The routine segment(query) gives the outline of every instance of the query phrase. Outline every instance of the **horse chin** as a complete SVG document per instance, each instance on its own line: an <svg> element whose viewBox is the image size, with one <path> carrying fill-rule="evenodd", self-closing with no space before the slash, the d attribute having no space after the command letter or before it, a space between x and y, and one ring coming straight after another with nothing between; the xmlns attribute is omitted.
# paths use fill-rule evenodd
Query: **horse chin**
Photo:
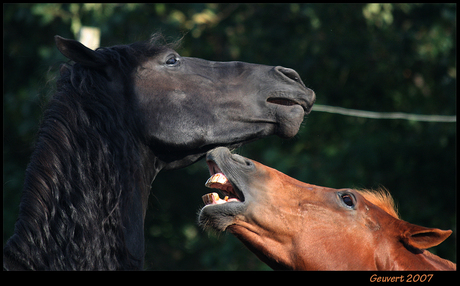
<svg viewBox="0 0 460 286"><path fill-rule="evenodd" d="M229 203L211 205L207 205L200 210L198 218L198 222L200 226L204 229L213 229L217 231L224 231L231 225L235 222L237 216L245 212L246 206L244 202L227 202Z"/></svg>
<svg viewBox="0 0 460 286"><path fill-rule="evenodd" d="M303 121L305 114L304 109L299 104L294 106L278 106L277 119L278 123L278 127L275 131L275 134L282 138L288 139L294 137L298 132Z"/></svg>

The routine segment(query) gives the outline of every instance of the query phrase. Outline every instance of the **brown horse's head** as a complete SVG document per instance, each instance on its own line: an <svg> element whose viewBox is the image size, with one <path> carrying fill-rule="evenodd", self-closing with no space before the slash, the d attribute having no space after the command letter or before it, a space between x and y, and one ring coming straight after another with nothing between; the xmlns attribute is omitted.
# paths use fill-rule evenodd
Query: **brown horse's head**
<svg viewBox="0 0 460 286"><path fill-rule="evenodd" d="M411 268L424 267L417 264L408 264L402 260L394 260L388 257L394 257L422 253L422 249L436 246L448 237L452 232L413 225L399 219L394 209L391 197L385 192L378 193L358 191L350 189L334 189L307 184L296 180L276 170L238 155L232 154L225 148L218 148L208 152L207 161L212 176L207 183L208 187L220 189L227 197L221 200L217 194L209 194L202 197L207 204L200 212L199 221L202 226L213 228L220 231L228 230L236 236L263 261L275 269L319 269L324 270L353 269L358 270L382 268Z"/></svg>

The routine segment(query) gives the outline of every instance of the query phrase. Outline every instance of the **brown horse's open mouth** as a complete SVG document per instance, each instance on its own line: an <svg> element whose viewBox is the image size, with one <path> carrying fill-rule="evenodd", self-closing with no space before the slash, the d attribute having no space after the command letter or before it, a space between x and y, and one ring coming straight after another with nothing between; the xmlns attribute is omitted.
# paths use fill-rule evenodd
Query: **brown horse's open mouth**
<svg viewBox="0 0 460 286"><path fill-rule="evenodd" d="M221 193L225 196L222 200L216 192L206 194L202 196L203 201L206 205L221 204L229 202L244 202L244 196L242 192L235 187L233 185L223 173L219 168L215 162L211 161L207 161L211 176L205 184L206 187L220 190Z"/></svg>
<svg viewBox="0 0 460 286"><path fill-rule="evenodd" d="M206 183L206 187L216 189L218 193L209 193L201 197L206 205L199 211L198 223L204 228L210 228L220 231L224 231L235 222L235 218L240 215L245 213L246 209L254 199L249 191L248 182L253 179L256 170L253 161L236 154L232 154L229 149L223 147L219 147L207 153L206 160L211 176Z"/></svg>

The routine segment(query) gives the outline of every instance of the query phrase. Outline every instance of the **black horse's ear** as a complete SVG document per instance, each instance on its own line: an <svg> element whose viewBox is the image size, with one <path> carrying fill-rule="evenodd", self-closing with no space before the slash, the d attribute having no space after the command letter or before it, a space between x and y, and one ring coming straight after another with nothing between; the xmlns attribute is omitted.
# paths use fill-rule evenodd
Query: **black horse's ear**
<svg viewBox="0 0 460 286"><path fill-rule="evenodd" d="M75 40L70 39L66 39L57 35L56 34L55 40L57 47L62 54L66 57L84 66L95 68L104 68L107 64L101 55L95 51L94 51Z"/></svg>

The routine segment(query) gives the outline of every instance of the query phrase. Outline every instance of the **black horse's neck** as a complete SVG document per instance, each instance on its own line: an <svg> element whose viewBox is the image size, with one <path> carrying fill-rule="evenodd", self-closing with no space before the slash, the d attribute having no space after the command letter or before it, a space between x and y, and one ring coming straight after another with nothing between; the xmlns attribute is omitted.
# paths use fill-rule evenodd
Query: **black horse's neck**
<svg viewBox="0 0 460 286"><path fill-rule="evenodd" d="M126 115L130 110L110 98L100 104L105 98L99 98L91 104L85 104L83 96L65 90L57 93L50 102L37 137L36 147L27 170L21 202L19 218L15 226L15 233L4 248L4 257L7 261L16 261L9 266L4 264L6 269L20 265L26 269L53 269L57 270L86 269L142 269L144 253L143 223L151 183L161 167L151 152L141 143L140 136L136 132L136 123Z"/></svg>

